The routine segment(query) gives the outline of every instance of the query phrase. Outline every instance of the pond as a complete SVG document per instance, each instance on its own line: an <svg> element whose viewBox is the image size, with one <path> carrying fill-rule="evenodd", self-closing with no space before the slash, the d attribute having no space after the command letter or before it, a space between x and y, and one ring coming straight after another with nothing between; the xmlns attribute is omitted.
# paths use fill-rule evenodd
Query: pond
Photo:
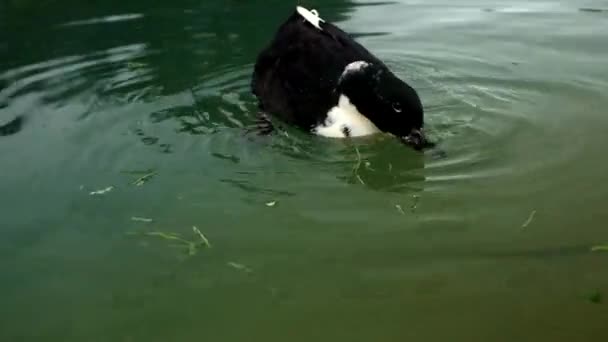
<svg viewBox="0 0 608 342"><path fill-rule="evenodd" d="M599 341L608 339L608 253L596 247L608 244L608 160L606 156L608 121L608 3L599 0L553 1L410 0L371 2L333 0L308 2L321 16L348 31L419 91L426 111L427 130L443 154L413 151L384 135L341 141L309 136L290 127L268 136L246 134L257 112L249 87L254 58L297 4L291 1L143 1L3 0L0 9L0 341L468 341Z"/></svg>

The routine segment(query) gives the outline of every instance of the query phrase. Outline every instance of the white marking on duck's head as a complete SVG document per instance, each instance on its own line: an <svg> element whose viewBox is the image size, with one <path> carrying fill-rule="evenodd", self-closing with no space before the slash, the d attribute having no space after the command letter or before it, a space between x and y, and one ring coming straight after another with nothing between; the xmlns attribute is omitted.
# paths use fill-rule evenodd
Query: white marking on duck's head
<svg viewBox="0 0 608 342"><path fill-rule="evenodd" d="M329 110L325 121L312 129L312 133L322 136L336 138L341 138L365 136L381 132L376 125L365 116L359 112L346 95L340 95L338 104Z"/></svg>
<svg viewBox="0 0 608 342"><path fill-rule="evenodd" d="M365 61L356 61L348 64L344 69L340 77L340 81L341 80L346 76L350 74L355 72L359 72L363 70L367 67L371 65L371 64Z"/></svg>
<svg viewBox="0 0 608 342"><path fill-rule="evenodd" d="M320 23L321 22L325 22L324 20L320 18L318 13L315 9L311 10L309 10L303 7L299 6L297 6L297 12L307 21L320 30L321 30Z"/></svg>
<svg viewBox="0 0 608 342"><path fill-rule="evenodd" d="M344 72L359 71L363 68L370 65L371 64L365 61L356 61L350 63L345 67Z"/></svg>

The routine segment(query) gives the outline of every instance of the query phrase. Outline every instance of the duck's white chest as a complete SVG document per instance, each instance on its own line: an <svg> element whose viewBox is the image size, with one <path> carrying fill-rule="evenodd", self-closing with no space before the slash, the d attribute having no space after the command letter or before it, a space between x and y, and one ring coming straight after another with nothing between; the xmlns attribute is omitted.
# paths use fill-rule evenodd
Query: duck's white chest
<svg viewBox="0 0 608 342"><path fill-rule="evenodd" d="M312 129L314 134L322 136L336 138L355 137L375 134L381 131L370 120L358 111L356 107L352 104L347 96L341 94L338 104L328 111L326 121Z"/></svg>

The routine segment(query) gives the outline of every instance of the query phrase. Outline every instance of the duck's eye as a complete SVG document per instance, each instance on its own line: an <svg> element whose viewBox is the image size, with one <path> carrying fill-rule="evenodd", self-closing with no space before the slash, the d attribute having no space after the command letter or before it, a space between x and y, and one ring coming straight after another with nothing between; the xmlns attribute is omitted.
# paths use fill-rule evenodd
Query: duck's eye
<svg viewBox="0 0 608 342"><path fill-rule="evenodd" d="M393 110L398 113L402 111L401 104L397 102L394 102L392 105Z"/></svg>

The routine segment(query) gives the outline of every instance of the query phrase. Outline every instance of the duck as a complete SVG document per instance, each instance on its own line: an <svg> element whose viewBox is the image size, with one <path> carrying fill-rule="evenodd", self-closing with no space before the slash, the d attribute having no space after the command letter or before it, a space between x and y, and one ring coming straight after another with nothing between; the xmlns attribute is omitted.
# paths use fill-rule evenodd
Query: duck
<svg viewBox="0 0 608 342"><path fill-rule="evenodd" d="M278 28L273 38L259 53L255 62L251 79L251 91L257 100L258 114L263 132L271 132L273 128L270 117L276 118L281 122L298 127L314 135L331 138L353 138L385 133L395 136L399 141L418 150L433 146L424 133L424 111L422 102L416 90L393 73L386 64L338 26L324 20L315 9L310 10L298 5L293 12Z"/></svg>

